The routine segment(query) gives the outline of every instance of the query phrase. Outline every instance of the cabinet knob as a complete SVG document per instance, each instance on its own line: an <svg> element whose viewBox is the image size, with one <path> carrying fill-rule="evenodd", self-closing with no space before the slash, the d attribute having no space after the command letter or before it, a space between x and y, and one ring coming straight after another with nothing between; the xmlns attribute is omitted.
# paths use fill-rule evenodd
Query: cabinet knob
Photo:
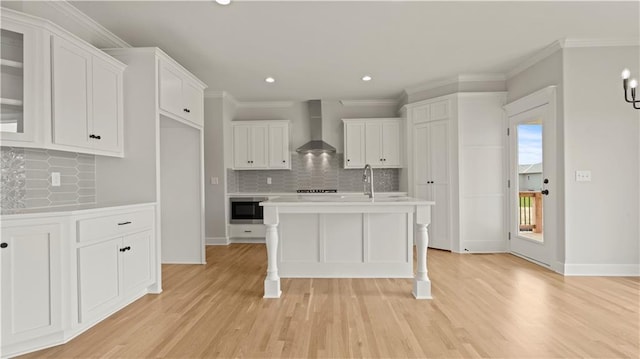
<svg viewBox="0 0 640 359"><path fill-rule="evenodd" d="M4 243L0 243L0 248L6 248L8 247L8 243L2 242Z"/></svg>
<svg viewBox="0 0 640 359"><path fill-rule="evenodd" d="M282 160L282 163L286 163L286 160Z"/></svg>
<svg viewBox="0 0 640 359"><path fill-rule="evenodd" d="M183 111L187 113L190 113L190 110L188 108L184 108Z"/></svg>
<svg viewBox="0 0 640 359"><path fill-rule="evenodd" d="M125 252L126 250L126 248L120 248L119 251L121 252Z"/></svg>
<svg viewBox="0 0 640 359"><path fill-rule="evenodd" d="M99 135L91 134L90 133L89 138L96 139L100 140L101 138L101 136Z"/></svg>
<svg viewBox="0 0 640 359"><path fill-rule="evenodd" d="M131 250L131 248L132 247L128 246L124 248L127 250Z"/></svg>
<svg viewBox="0 0 640 359"><path fill-rule="evenodd" d="M127 222L121 222L117 224L120 226L130 224L133 222L129 221L125 221Z"/></svg>

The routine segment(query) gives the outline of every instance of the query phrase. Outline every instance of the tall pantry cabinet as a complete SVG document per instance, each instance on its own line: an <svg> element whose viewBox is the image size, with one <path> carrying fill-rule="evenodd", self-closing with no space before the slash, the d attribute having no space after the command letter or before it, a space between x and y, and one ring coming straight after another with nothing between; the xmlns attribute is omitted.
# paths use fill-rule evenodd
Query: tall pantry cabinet
<svg viewBox="0 0 640 359"><path fill-rule="evenodd" d="M412 196L435 201L429 233L429 247L457 252L498 252L506 250L507 179L508 155L505 118L502 108L507 98L504 92L488 92L484 93L458 93L409 104L403 108L403 114L407 119L408 189Z"/></svg>
<svg viewBox="0 0 640 359"><path fill-rule="evenodd" d="M124 74L126 131L125 148L128 156L118 161L107 158L96 158L96 176L97 200L159 202L157 217L161 219L157 231L161 237L160 255L163 263L205 263L204 240L204 168L203 151L204 89L208 87L159 48L119 48L103 50L128 66Z"/></svg>

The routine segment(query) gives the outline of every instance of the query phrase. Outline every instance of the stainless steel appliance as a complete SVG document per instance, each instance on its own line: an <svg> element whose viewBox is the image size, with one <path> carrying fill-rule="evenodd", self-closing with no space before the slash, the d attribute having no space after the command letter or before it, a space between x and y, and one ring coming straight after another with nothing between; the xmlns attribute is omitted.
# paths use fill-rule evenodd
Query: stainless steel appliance
<svg viewBox="0 0 640 359"><path fill-rule="evenodd" d="M264 197L234 197L230 199L230 224L263 224L263 207L259 206L259 203L268 199Z"/></svg>

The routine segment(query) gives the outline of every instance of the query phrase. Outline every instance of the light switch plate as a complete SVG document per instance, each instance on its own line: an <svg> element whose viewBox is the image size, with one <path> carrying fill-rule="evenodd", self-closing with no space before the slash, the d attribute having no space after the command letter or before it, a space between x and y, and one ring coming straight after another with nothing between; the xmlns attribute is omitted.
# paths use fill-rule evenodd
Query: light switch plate
<svg viewBox="0 0 640 359"><path fill-rule="evenodd" d="M215 185L219 184L219 178L217 177L211 177L210 180L210 184Z"/></svg>
<svg viewBox="0 0 640 359"><path fill-rule="evenodd" d="M267 184L271 185L272 183L272 178L271 177L267 177Z"/></svg>
<svg viewBox="0 0 640 359"><path fill-rule="evenodd" d="M60 173L58 172L52 172L51 175L51 183L53 187L59 187L61 184L61 180Z"/></svg>
<svg viewBox="0 0 640 359"><path fill-rule="evenodd" d="M591 171L589 170L577 170L575 176L576 181L579 182L591 182Z"/></svg>

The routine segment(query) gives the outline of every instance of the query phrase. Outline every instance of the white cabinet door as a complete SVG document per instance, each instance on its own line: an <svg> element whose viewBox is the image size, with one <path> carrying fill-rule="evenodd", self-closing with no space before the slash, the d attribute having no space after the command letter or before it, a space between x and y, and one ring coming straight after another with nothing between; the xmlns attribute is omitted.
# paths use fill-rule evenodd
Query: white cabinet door
<svg viewBox="0 0 640 359"><path fill-rule="evenodd" d="M198 125L202 126L204 125L203 110L203 93L201 89L197 87L186 81L183 81L182 87L183 93L183 101L184 105L183 114L184 118Z"/></svg>
<svg viewBox="0 0 640 359"><path fill-rule="evenodd" d="M268 168L268 157L269 145L268 141L269 137L268 129L268 125L253 125L250 130L251 136L250 135L251 159L251 167L255 169Z"/></svg>
<svg viewBox="0 0 640 359"><path fill-rule="evenodd" d="M344 134L345 138L344 145L345 146L344 163L344 168L362 168L366 165L365 156L365 122L346 122L344 128Z"/></svg>
<svg viewBox="0 0 640 359"><path fill-rule="evenodd" d="M400 167L402 158L401 153L401 123L398 121L384 121L382 124L382 146L383 150L382 157L382 163L383 167Z"/></svg>
<svg viewBox="0 0 640 359"><path fill-rule="evenodd" d="M81 147L88 147L89 143L89 117L92 110L89 106L91 95L90 83L92 54L64 39L57 37L53 37L52 52L53 61L52 66L53 141L57 144Z"/></svg>
<svg viewBox="0 0 640 359"><path fill-rule="evenodd" d="M368 121L365 126L365 154L366 163L377 167L381 166L383 163L382 133L382 123L378 121Z"/></svg>
<svg viewBox="0 0 640 359"><path fill-rule="evenodd" d="M89 322L108 312L120 299L121 295L120 276L121 270L119 257L121 252L121 246L122 238L118 237L113 239L82 247L77 249L78 261L78 290L79 318L80 322Z"/></svg>
<svg viewBox="0 0 640 359"><path fill-rule="evenodd" d="M248 125L233 125L233 152L234 168L240 169L245 168L251 168L250 149L250 141L251 127Z"/></svg>
<svg viewBox="0 0 640 359"><path fill-rule="evenodd" d="M180 73L173 67L159 60L159 105L161 109L180 117L182 117L186 114L185 107L183 107L182 80Z"/></svg>
<svg viewBox="0 0 640 359"><path fill-rule="evenodd" d="M94 148L102 150L117 152L123 150L122 135L123 115L122 111L123 107L122 100L122 71L116 67L99 58L93 58L92 67L92 112L89 135L89 140Z"/></svg>
<svg viewBox="0 0 640 359"><path fill-rule="evenodd" d="M153 232L151 230L130 235L124 237L123 244L124 252L122 252L123 272L123 289L124 293L136 294L135 292L144 288L152 283L153 279L151 270L153 261L152 258L153 253L151 247Z"/></svg>
<svg viewBox="0 0 640 359"><path fill-rule="evenodd" d="M290 168L289 135L289 128L288 124L283 123L279 124L269 124L269 168L280 168L285 169Z"/></svg>
<svg viewBox="0 0 640 359"><path fill-rule="evenodd" d="M2 342L3 346L39 337L62 330L62 255L61 230L59 224L49 224L2 228L2 244L4 248L0 248L1 278L2 291L1 295L2 305L1 310Z"/></svg>
<svg viewBox="0 0 640 359"><path fill-rule="evenodd" d="M428 228L429 234L429 247L447 250L451 250L450 226L451 216L450 212L451 204L450 192L449 137L449 120L440 120L429 122L421 122L413 126L414 166L414 197L437 202L432 211L432 221Z"/></svg>

